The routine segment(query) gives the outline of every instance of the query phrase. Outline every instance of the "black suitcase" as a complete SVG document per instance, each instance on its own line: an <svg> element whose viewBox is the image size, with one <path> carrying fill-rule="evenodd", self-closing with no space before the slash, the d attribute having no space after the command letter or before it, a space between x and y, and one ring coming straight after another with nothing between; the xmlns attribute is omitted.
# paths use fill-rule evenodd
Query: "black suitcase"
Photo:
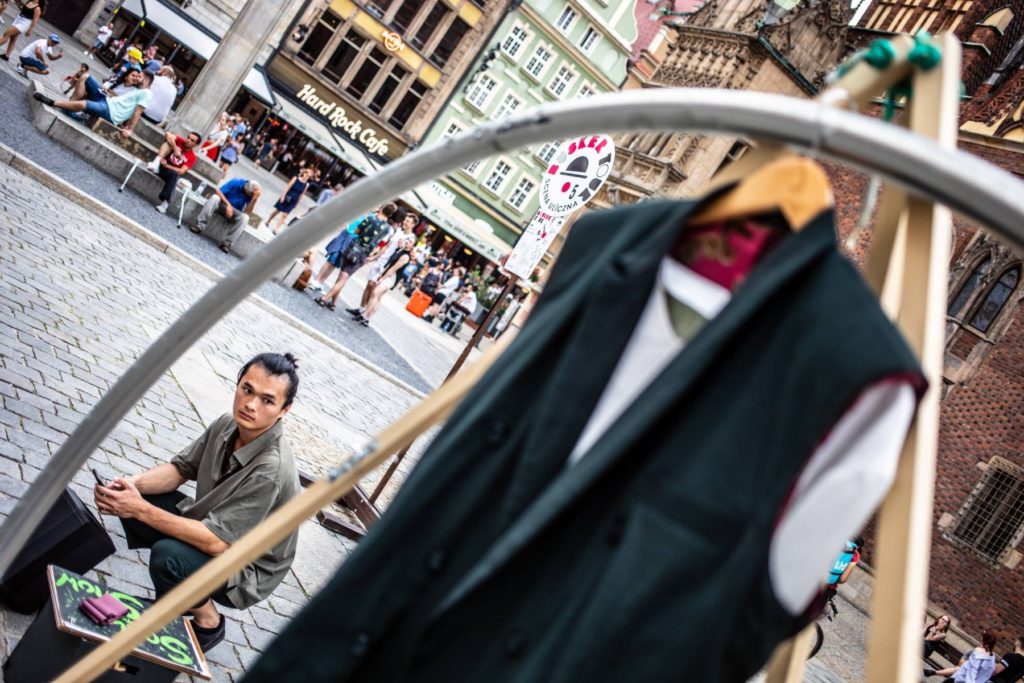
<svg viewBox="0 0 1024 683"><path fill-rule="evenodd" d="M15 611L26 614L32 613L41 608L49 597L46 570L47 564L55 564L81 574L89 571L116 551L112 540L99 520L70 489L66 489L14 560L0 583L0 600Z"/></svg>

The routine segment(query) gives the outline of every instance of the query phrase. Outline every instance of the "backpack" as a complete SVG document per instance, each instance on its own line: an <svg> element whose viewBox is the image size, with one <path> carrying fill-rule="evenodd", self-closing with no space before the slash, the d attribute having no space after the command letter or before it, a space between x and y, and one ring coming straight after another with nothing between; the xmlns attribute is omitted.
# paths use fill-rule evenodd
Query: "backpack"
<svg viewBox="0 0 1024 683"><path fill-rule="evenodd" d="M387 228L387 226L374 215L369 215L358 225L355 231L356 238L356 242L362 250L368 253L377 245Z"/></svg>

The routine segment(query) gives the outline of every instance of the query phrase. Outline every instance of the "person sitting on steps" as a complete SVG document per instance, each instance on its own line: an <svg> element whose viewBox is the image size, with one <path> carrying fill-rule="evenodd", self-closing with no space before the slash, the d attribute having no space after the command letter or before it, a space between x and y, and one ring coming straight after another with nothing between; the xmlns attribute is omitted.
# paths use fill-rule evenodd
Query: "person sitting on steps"
<svg viewBox="0 0 1024 683"><path fill-rule="evenodd" d="M244 231L246 214L251 213L261 193L259 182L242 178L236 178L228 181L219 187L213 187L213 193L206 201L196 220L196 224L189 229L196 235L205 231L208 222L216 211L233 225L219 247L222 252L229 253L234 240Z"/></svg>
<svg viewBox="0 0 1024 683"><path fill-rule="evenodd" d="M155 207L159 213L166 213L171 197L180 177L190 170L196 162L196 156L193 150L200 140L199 134L191 131L185 139L169 132L164 135L164 140L155 159L147 165L148 170L157 174L165 182L159 197L160 202Z"/></svg>
<svg viewBox="0 0 1024 683"><path fill-rule="evenodd" d="M239 372L231 411L216 419L194 443L169 461L134 476L122 476L93 490L99 512L120 518L129 549L150 548L149 571L158 600L214 557L220 555L262 521L298 494L300 487L295 461L282 423L292 406L299 384L296 361L291 354L263 353L251 359ZM244 610L269 597L289 571L295 556L298 535L295 531L190 609L193 629L204 653L225 638L225 621L216 604ZM195 499L177 490L187 481L196 480Z"/></svg>

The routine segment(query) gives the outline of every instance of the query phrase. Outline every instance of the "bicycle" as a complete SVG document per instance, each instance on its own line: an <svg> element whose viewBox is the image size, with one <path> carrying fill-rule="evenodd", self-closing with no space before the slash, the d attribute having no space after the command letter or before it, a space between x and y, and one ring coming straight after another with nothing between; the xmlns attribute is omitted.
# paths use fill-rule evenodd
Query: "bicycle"
<svg viewBox="0 0 1024 683"><path fill-rule="evenodd" d="M813 658L819 651L823 645L824 641L824 631L821 624L822 620L827 618L829 621L833 621L834 617L838 615L838 609L835 602L838 593L833 591L827 599L822 613L814 623L815 632L807 658L809 660Z"/></svg>

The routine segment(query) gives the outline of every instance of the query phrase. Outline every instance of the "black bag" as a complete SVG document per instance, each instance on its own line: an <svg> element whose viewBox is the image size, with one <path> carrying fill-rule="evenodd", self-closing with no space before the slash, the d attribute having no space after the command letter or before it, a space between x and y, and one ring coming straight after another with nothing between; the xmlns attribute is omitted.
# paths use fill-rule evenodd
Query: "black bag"
<svg viewBox="0 0 1024 683"><path fill-rule="evenodd" d="M21 551L16 557L0 583L0 600L17 612L28 614L40 609L49 597L45 566L51 563L83 575L115 552L114 544L102 524L71 489L66 489L44 518Z"/></svg>

